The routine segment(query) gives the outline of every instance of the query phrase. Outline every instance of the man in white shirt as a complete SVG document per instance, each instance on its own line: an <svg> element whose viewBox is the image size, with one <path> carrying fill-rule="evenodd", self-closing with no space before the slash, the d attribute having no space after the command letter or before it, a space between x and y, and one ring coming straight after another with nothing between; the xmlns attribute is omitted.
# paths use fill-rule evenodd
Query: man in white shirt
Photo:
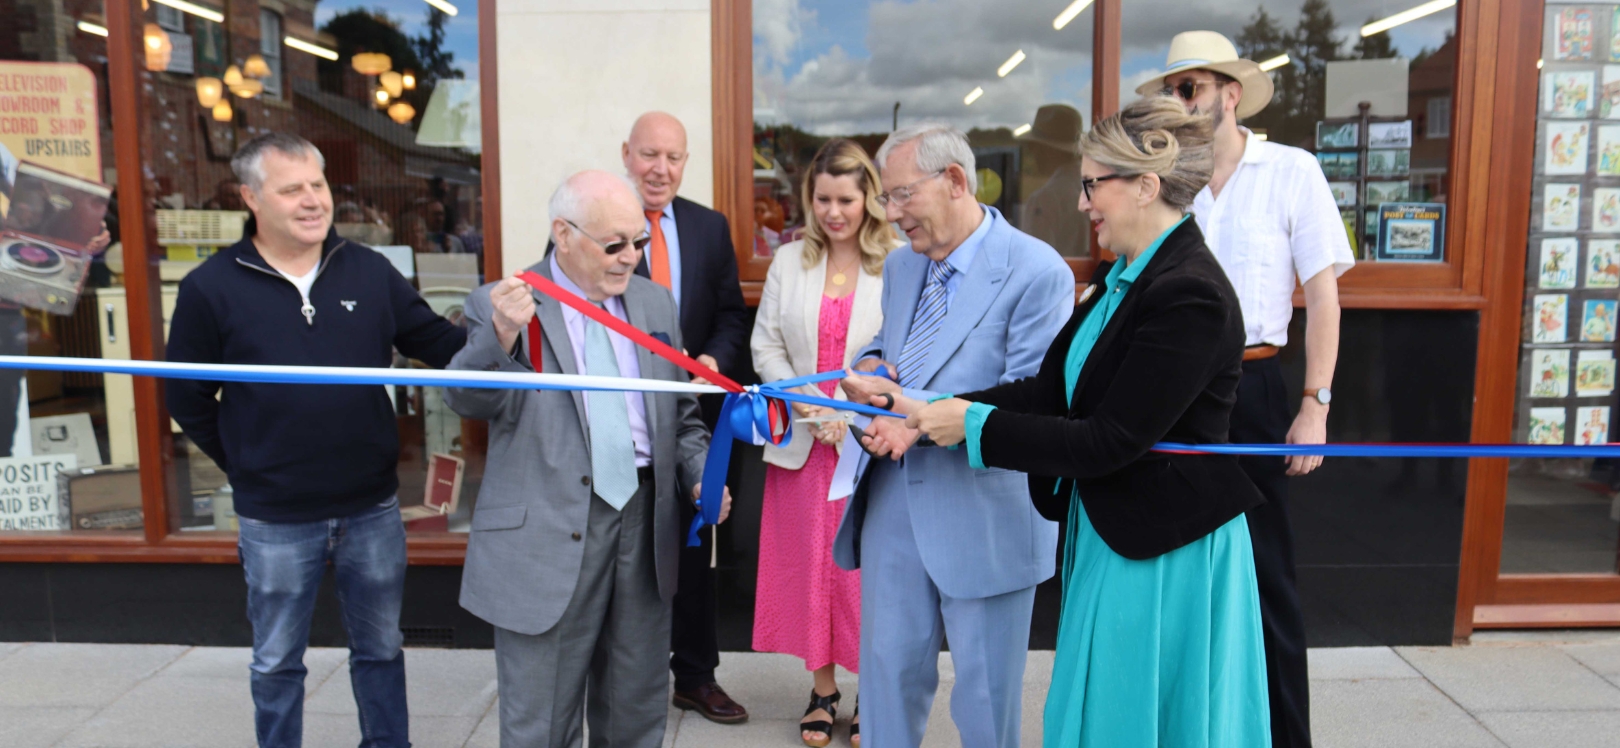
<svg viewBox="0 0 1620 748"><path fill-rule="evenodd" d="M1311 152L1269 142L1240 126L1238 120L1261 112L1273 95L1272 81L1253 61L1240 59L1230 40L1212 31L1192 31L1172 39L1165 75L1136 89L1142 95L1176 95L1191 112L1211 113L1215 122L1214 171L1209 185L1196 196L1193 209L1197 223L1239 295L1247 336L1244 369L1229 434L1233 443L1324 444L1339 335L1337 277L1355 264L1344 225L1326 180ZM1244 457L1240 463L1268 500L1247 513L1256 562L1266 647L1273 747L1310 746L1308 689L1304 625L1295 579L1293 541L1286 511L1287 477L1309 473L1323 462L1320 456L1295 456L1287 458ZM1304 290L1307 317L1303 400L1295 417L1276 356L1287 341L1296 277Z"/></svg>

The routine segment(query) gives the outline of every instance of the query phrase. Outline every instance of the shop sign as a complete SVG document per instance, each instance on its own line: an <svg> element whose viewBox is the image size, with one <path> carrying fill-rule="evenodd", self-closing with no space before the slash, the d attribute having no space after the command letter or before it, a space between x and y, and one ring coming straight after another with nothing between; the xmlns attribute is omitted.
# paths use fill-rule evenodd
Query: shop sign
<svg viewBox="0 0 1620 748"><path fill-rule="evenodd" d="M95 75L88 67L75 63L43 63L0 61L0 161L21 160L94 182L102 178Z"/></svg>
<svg viewBox="0 0 1620 748"><path fill-rule="evenodd" d="M68 529L62 519L66 511L61 499L57 477L59 473L77 468L77 457L71 453L58 455L0 458L0 531L48 531Z"/></svg>

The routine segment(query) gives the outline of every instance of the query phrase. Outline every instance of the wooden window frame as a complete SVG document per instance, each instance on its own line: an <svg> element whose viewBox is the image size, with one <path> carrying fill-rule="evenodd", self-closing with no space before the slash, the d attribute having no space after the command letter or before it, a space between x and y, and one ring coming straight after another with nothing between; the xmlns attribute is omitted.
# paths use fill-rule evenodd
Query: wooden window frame
<svg viewBox="0 0 1620 748"><path fill-rule="evenodd" d="M181 535L170 514L169 498L176 494L174 440L160 380L149 377L133 377L143 528L140 532L90 534L67 531L48 533L9 533L0 537L0 562L153 563L238 563L235 534ZM110 0L106 4L108 93L112 110L114 153L120 195L144 195L141 149L145 130L142 71L138 63L144 24L135 0ZM118 206L125 266L133 270L125 275L131 357L140 360L163 360L163 347L156 228L142 200L121 200ZM482 139L481 189L484 197L484 273L488 279L502 276L501 214L495 0L478 0ZM408 533L408 558L411 565L461 565L467 544L465 533Z"/></svg>
<svg viewBox="0 0 1620 748"><path fill-rule="evenodd" d="M1463 0L1458 15L1459 54L1454 88L1450 168L1453 187L1447 221L1447 244L1452 248L1445 262L1431 264L1361 263L1340 280L1341 305L1346 308L1479 310L1485 306L1483 257L1479 249L1478 220L1469 221L1472 211L1455 210L1466 203L1466 195L1482 196L1473 166L1488 161L1470 161L1472 110L1459 105L1470 102L1473 80L1462 71L1478 57L1463 58L1463 38L1474 29L1464 30L1464 18L1498 6L1497 0ZM744 292L749 304L757 304L770 261L753 255L752 170L752 4L750 0L713 0L714 60L715 207L730 218ZM1092 121L1115 112L1119 95L1122 0L1097 0L1093 5L1093 42ZM1078 285L1088 283L1099 259L1068 259ZM1295 304L1303 308L1303 295L1296 293ZM1104 260L1112 257L1099 247L1098 253Z"/></svg>

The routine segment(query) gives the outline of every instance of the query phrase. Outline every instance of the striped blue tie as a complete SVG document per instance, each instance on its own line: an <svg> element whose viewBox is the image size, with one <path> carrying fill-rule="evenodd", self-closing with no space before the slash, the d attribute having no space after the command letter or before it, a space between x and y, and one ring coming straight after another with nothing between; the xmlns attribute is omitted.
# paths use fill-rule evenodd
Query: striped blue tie
<svg viewBox="0 0 1620 748"><path fill-rule="evenodd" d="M947 282L956 269L946 261L935 261L930 264L928 280L918 305L908 338L897 363L900 383L904 388L915 388L923 383L917 380L927 359L931 345L937 334L948 311Z"/></svg>

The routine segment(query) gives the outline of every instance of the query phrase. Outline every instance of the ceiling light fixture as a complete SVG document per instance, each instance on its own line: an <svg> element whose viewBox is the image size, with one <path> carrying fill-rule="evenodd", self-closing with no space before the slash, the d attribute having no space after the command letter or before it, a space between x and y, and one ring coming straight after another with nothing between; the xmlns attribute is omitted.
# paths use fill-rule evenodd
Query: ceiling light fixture
<svg viewBox="0 0 1620 748"><path fill-rule="evenodd" d="M1361 27L1360 32L1361 37L1368 37L1388 30L1395 27L1457 5L1457 0L1432 0L1432 1L1368 24Z"/></svg>
<svg viewBox="0 0 1620 748"><path fill-rule="evenodd" d="M286 35L283 39L285 46L328 60L335 61L339 58L339 54L334 50L326 48Z"/></svg>
<svg viewBox="0 0 1620 748"><path fill-rule="evenodd" d="M1053 21L1053 28L1060 31L1084 10L1091 5L1092 0L1076 0L1059 14Z"/></svg>
<svg viewBox="0 0 1620 748"><path fill-rule="evenodd" d="M84 21L80 21L76 23L79 31L103 37L107 37L109 33L106 27Z"/></svg>
<svg viewBox="0 0 1620 748"><path fill-rule="evenodd" d="M225 17L221 12L183 0L153 0L158 3L199 17L217 23L223 23Z"/></svg>
<svg viewBox="0 0 1620 748"><path fill-rule="evenodd" d="M1291 59L1287 54L1283 54L1258 63L1259 69L1263 72L1268 72L1274 69L1281 67L1290 63Z"/></svg>
<svg viewBox="0 0 1620 748"><path fill-rule="evenodd" d="M983 95L984 91L983 87L977 87L964 98L964 105L971 105Z"/></svg>
<svg viewBox="0 0 1620 748"><path fill-rule="evenodd" d="M999 67L997 72L999 77L1005 77L1022 62L1027 58L1024 51L1020 49L1013 54L1010 58Z"/></svg>
<svg viewBox="0 0 1620 748"><path fill-rule="evenodd" d="M1032 124L1027 123L1014 129L1012 133L1014 137L1020 137L1032 130Z"/></svg>
<svg viewBox="0 0 1620 748"><path fill-rule="evenodd" d="M457 7L446 0L425 0L429 5L441 11L450 16L455 16L459 13Z"/></svg>

